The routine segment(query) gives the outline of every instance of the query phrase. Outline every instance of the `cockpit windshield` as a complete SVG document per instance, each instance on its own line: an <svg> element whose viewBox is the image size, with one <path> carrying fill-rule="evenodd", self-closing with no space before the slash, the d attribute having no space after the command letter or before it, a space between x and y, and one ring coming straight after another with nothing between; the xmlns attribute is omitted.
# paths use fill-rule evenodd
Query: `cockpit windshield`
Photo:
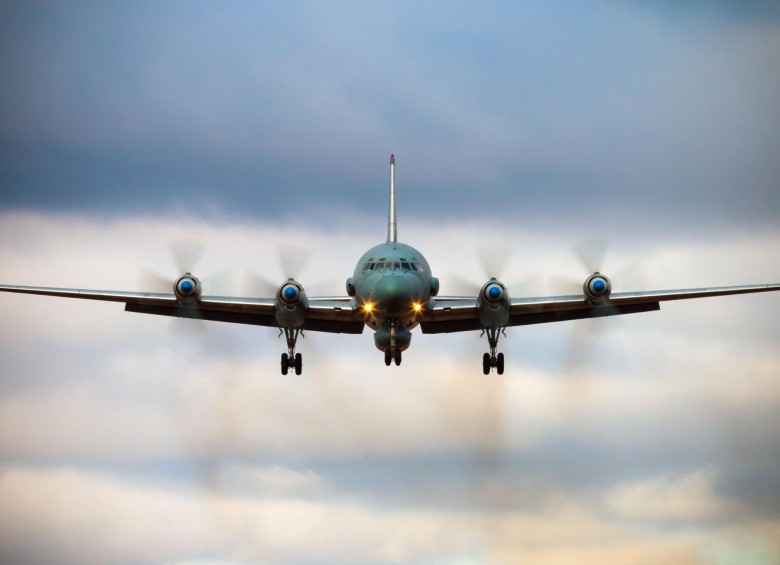
<svg viewBox="0 0 780 565"><path fill-rule="evenodd" d="M414 272L425 272L422 266L416 259L408 260L405 258L400 258L397 260L388 259L384 257L377 259L370 257L364 264L361 271L365 273L376 271L391 271Z"/></svg>

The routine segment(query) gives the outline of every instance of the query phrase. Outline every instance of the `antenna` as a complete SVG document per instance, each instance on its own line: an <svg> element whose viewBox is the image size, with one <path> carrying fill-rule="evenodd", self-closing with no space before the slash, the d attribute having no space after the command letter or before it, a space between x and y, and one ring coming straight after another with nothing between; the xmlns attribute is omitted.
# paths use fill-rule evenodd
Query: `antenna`
<svg viewBox="0 0 780 565"><path fill-rule="evenodd" d="M396 243L397 241L396 206L395 174L394 170L395 166L395 158L393 154L390 155L390 174L389 197L388 228L387 243Z"/></svg>

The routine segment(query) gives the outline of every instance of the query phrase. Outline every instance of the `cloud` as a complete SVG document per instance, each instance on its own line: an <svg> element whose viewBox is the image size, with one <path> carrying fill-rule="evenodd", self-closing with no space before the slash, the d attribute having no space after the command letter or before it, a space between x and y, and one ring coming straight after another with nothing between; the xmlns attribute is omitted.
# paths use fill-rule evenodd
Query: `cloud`
<svg viewBox="0 0 780 565"><path fill-rule="evenodd" d="M341 293L359 255L385 235L387 153L398 154L400 238L423 251L449 293L453 274L478 284L485 278L475 249L515 249L502 276L513 292L545 294L553 277L585 278L571 244L594 236L612 241L600 270L614 277L616 290L778 282L778 137L777 10L764 2L585 6L569 2L477 7L464 4L203 4L186 14L173 6L109 3L82 6L2 4L0 66L0 261L3 283L134 290L145 268L171 280L180 273L167 244L196 238L209 243L196 269L208 292L222 270L251 271L281 283L278 244L309 246L316 251L301 278L311 293ZM478 363L486 345L474 335L416 335L401 367L386 368L368 333L359 336L307 335L299 347L307 359L303 377L283 378L277 373L281 343L270 328L193 324L122 312L122 305L2 294L0 312L0 562L318 563L771 562L778 558L780 366L777 294L666 303L658 313L511 329L500 347L507 355L507 374L483 379ZM638 283L618 274L639 258L646 275ZM234 293L248 292L239 275Z"/></svg>
<svg viewBox="0 0 780 565"><path fill-rule="evenodd" d="M81 7L33 9L19 4L5 8L3 34L9 46L1 56L0 107L4 125L0 138L6 209L90 210L113 215L182 210L202 216L224 215L267 220L281 215L322 221L313 210L332 206L337 217L347 213L382 218L385 209L367 195L366 187L385 185L387 153L399 154L399 180L416 201L408 211L422 221L427 211L543 223L654 225L677 232L692 223L716 232L724 223L773 225L777 219L777 110L777 19L757 24L758 18L725 17L706 25L698 18L677 18L677 7L583 6L568 2L485 7L402 4L401 6L313 3L302 6L205 5L187 16L168 6L128 6L112 3Z"/></svg>
<svg viewBox="0 0 780 565"><path fill-rule="evenodd" d="M780 393L776 295L768 294L665 304L661 312L629 317L602 334L596 322L513 328L501 346L508 356L507 374L483 379L478 362L485 345L474 335L415 336L402 366L386 369L368 334L356 336L307 335L300 346L307 360L303 377L283 378L278 374L279 341L269 329L212 324L205 333L172 333L167 319L124 313L119 305L16 295L0 295L4 322L0 327L0 553L16 562L67 561L233 562L306 563L376 563L569 561L695 562L730 555L773 555L777 550L777 418ZM281 279L273 242L313 245L316 252L300 280L344 279L362 252L385 233L366 224L366 238L316 225L253 224L138 216L110 220L71 215L7 213L0 217L2 282L133 290L139 266L176 276L165 242L195 235L209 243L197 272L254 269ZM780 244L778 233L758 228L735 237L651 238L627 233L608 252L609 271L644 256L648 289L780 281L773 255ZM446 287L448 272L482 280L474 249L495 241L495 226L476 221L431 227L406 220L401 223L401 237L422 249ZM577 231L504 226L500 232L519 249L507 264L507 281L534 272L577 276L580 268L567 250ZM571 338L590 333L577 366L565 362Z"/></svg>
<svg viewBox="0 0 780 565"><path fill-rule="evenodd" d="M0 525L2 553L23 563L41 562L94 563L127 560L162 561L181 554L207 552L215 543L215 537L205 525L203 510L198 504L179 493L131 484L120 484L113 478L66 469L43 471L5 467L0 475L0 494L5 510ZM35 544L36 531L47 543Z"/></svg>
<svg viewBox="0 0 780 565"><path fill-rule="evenodd" d="M95 473L60 468L44 470L5 467L0 474L0 501L15 520L0 520L0 552L20 563L47 561L90 563L137 561L180 563L195 561L293 563L338 562L346 563L427 562L461 563L484 562L504 564L523 560L565 563L575 559L587 563L627 560L642 563L670 560L693 564L705 555L711 558L777 555L770 538L777 525L770 525L765 536L748 533L752 530L726 527L711 532L651 530L599 518L575 500L563 499L537 513L509 512L491 516L476 512L456 513L410 508L399 510L376 509L359 503L308 500L291 493L288 497L244 496L189 491L173 485L134 481ZM44 545L32 541L48 540Z"/></svg>
<svg viewBox="0 0 780 565"><path fill-rule="evenodd" d="M622 516L633 519L660 521L698 522L724 519L731 510L727 502L718 498L713 491L712 478L705 472L699 471L679 478L654 478L648 481L616 487L609 497L608 504Z"/></svg>
<svg viewBox="0 0 780 565"><path fill-rule="evenodd" d="M777 4L769 0L751 0L735 4L727 1L711 1L707 2L693 1L682 4L674 2L645 2L643 7L654 11L658 14L666 17L685 16L709 23L714 22L721 25L766 25L776 21L780 14Z"/></svg>

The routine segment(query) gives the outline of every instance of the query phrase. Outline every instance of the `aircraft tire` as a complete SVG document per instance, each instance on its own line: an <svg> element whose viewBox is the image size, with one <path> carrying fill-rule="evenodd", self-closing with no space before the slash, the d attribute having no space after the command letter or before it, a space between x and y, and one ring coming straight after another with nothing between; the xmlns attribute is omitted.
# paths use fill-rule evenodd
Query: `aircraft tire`
<svg viewBox="0 0 780 565"><path fill-rule="evenodd" d="M487 376L490 372L491 367L490 366L490 354L488 353L484 353L483 358L483 374Z"/></svg>
<svg viewBox="0 0 780 565"><path fill-rule="evenodd" d="M396 349L395 353L394 360L396 366L400 366L402 359L402 353L400 349Z"/></svg>
<svg viewBox="0 0 780 565"><path fill-rule="evenodd" d="M386 366L390 366L392 361L392 355L390 350L389 348L385 350L385 362Z"/></svg>
<svg viewBox="0 0 780 565"><path fill-rule="evenodd" d="M302 371L302 354L298 352L295 356L294 364L295 374L297 375L301 375Z"/></svg>
<svg viewBox="0 0 780 565"><path fill-rule="evenodd" d="M496 366L498 375L502 375L504 372L504 354L502 353L498 353L497 358L497 362Z"/></svg>
<svg viewBox="0 0 780 565"><path fill-rule="evenodd" d="M282 353L281 358L281 371L282 375L286 375L288 374L289 364L289 358L287 353Z"/></svg>

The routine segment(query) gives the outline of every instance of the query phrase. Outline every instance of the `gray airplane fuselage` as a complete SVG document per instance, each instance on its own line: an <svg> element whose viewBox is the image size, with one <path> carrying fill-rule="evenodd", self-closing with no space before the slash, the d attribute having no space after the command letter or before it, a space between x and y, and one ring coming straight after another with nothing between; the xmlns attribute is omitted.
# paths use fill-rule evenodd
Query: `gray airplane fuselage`
<svg viewBox="0 0 780 565"><path fill-rule="evenodd" d="M421 313L438 290L438 280L432 277L430 267L424 256L411 246L396 242L386 242L378 245L368 250L361 258L355 268L353 276L347 283L349 292L354 295L356 304L363 309L366 325L375 331L375 346L383 352L390 346L390 330L392 323L396 322L396 347L402 350L408 349L411 339L411 330L419 324Z"/></svg>

